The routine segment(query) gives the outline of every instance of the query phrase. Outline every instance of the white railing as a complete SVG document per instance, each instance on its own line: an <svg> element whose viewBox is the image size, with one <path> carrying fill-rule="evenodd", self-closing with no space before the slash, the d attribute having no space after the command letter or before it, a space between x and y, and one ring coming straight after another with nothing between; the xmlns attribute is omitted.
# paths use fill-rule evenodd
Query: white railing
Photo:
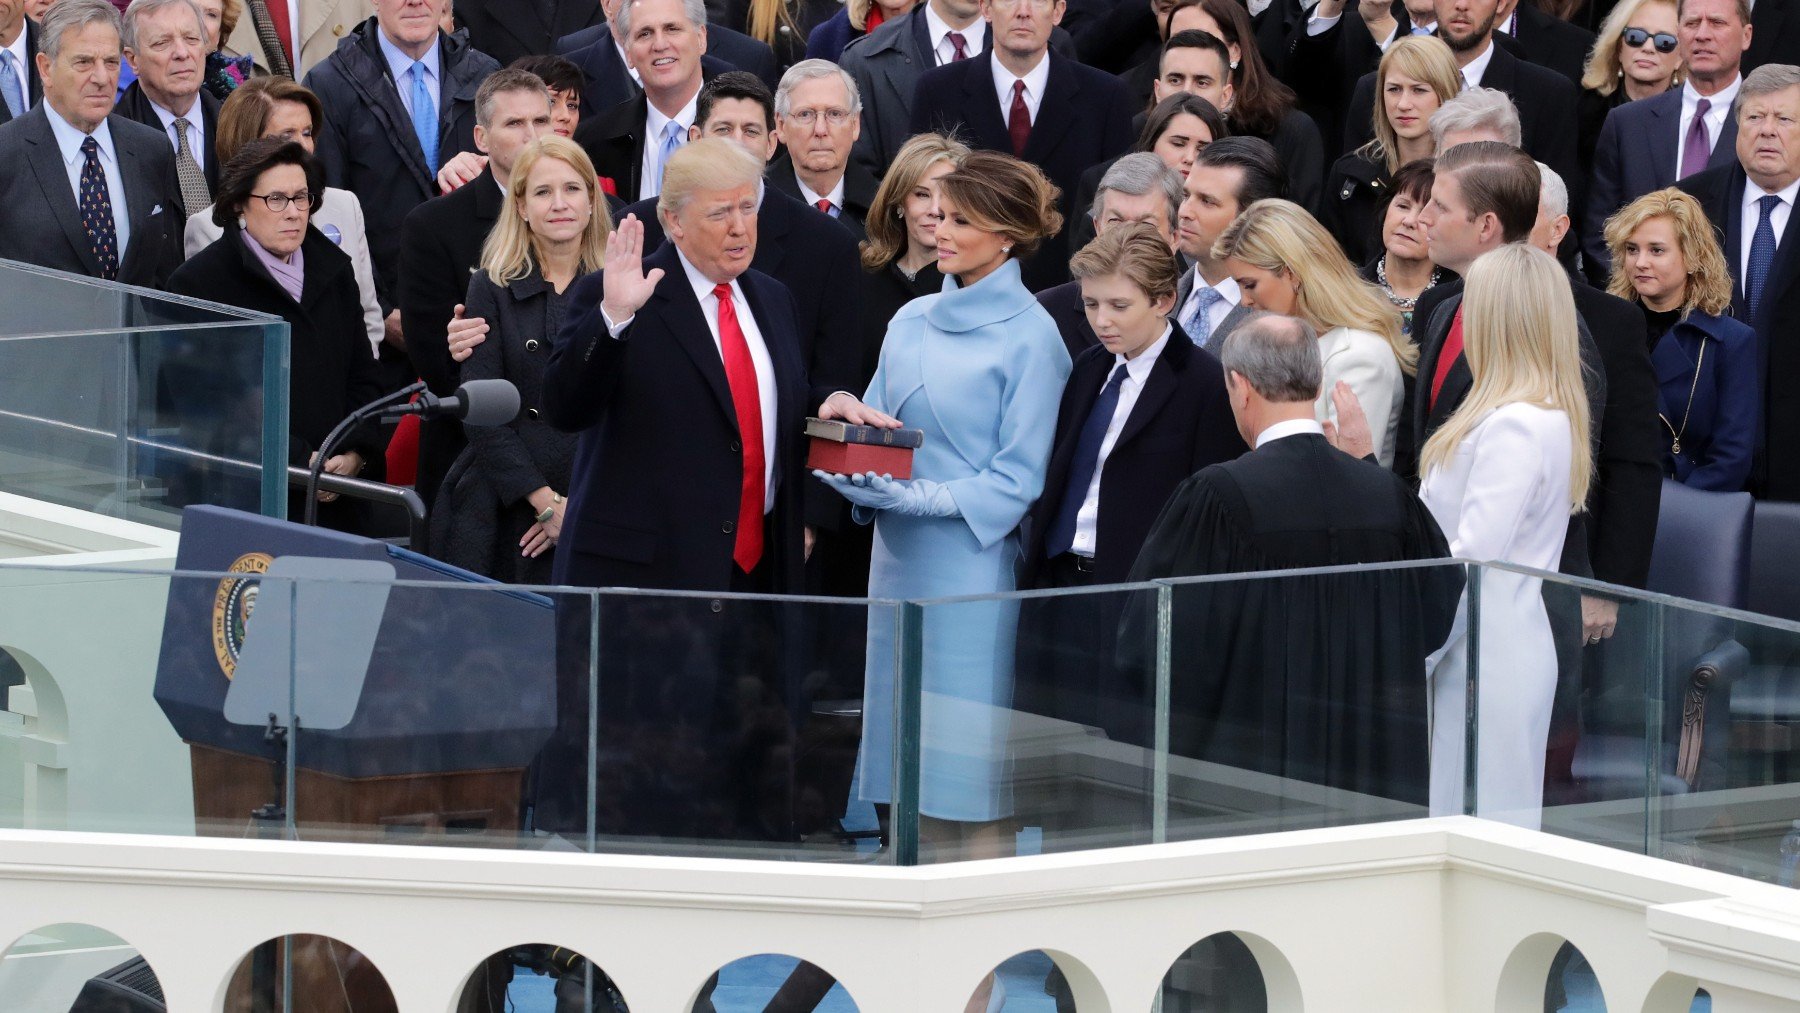
<svg viewBox="0 0 1800 1013"><path fill-rule="evenodd" d="M804 956L834 974L865 1013L955 1011L993 967L1021 951L1044 949L1063 967L1083 1013L1150 1010L1169 966L1193 943L1216 932L1237 931L1259 958L1273 1011L1541 1011L1546 971L1560 943L1572 940L1590 961L1609 1011L1684 1012L1697 987L1706 988L1718 1013L1800 1009L1800 892L1472 819L1457 818L907 869L687 859L0 831L0 939L10 941L46 924L87 923L115 933L150 961L175 1012L220 1010L234 966L258 942L291 933L331 935L364 953L385 975L402 1011L450 1012L471 973L488 954L525 943L549 942L584 952L610 974L636 1013L686 1010L711 972L737 958L772 951Z"/></svg>

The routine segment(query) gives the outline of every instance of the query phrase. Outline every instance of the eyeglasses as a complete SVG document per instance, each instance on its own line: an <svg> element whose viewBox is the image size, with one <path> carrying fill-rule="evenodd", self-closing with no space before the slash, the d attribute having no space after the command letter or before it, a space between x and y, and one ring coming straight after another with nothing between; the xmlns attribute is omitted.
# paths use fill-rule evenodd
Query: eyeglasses
<svg viewBox="0 0 1800 1013"><path fill-rule="evenodd" d="M789 112L785 117L805 129L811 129L822 116L829 128L836 129L848 123L852 115L850 111L838 107L824 110L802 109Z"/></svg>
<svg viewBox="0 0 1800 1013"><path fill-rule="evenodd" d="M310 192L300 192L293 194L272 193L261 195L252 193L247 196L262 200L271 212L285 212L290 203L302 211L307 210L317 203L317 195Z"/></svg>
<svg viewBox="0 0 1800 1013"><path fill-rule="evenodd" d="M1631 48L1640 48L1648 41L1654 41L1655 51L1665 54L1675 52L1680 42L1675 35L1665 32L1651 33L1645 29L1636 27L1627 27L1622 34L1623 41Z"/></svg>

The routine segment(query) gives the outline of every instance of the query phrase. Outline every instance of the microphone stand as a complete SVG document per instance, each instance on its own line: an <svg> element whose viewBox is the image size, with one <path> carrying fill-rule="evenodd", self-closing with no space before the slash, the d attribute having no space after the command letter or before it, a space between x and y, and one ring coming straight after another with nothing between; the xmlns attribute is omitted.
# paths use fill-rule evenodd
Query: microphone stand
<svg viewBox="0 0 1800 1013"><path fill-rule="evenodd" d="M310 466L305 492L304 523L309 526L317 526L317 498L319 478L326 462L338 445L356 426L373 416L377 416L398 403L402 403L428 388L424 380L418 380L406 387L377 399L359 408L339 423L323 440Z"/></svg>

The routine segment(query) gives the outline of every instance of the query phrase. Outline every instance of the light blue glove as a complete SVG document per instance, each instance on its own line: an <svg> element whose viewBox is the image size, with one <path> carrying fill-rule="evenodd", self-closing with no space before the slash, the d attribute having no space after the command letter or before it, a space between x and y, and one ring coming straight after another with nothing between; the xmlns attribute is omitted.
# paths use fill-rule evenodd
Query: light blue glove
<svg viewBox="0 0 1800 1013"><path fill-rule="evenodd" d="M871 472L846 476L815 470L812 474L859 507L871 510L884 510L913 517L956 517L960 513L948 488L944 484L921 479L897 480Z"/></svg>

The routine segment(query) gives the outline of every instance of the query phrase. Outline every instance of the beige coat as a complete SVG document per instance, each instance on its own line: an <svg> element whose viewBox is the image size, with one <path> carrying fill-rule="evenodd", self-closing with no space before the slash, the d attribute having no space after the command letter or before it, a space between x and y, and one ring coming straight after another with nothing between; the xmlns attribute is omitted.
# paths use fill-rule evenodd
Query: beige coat
<svg viewBox="0 0 1800 1013"><path fill-rule="evenodd" d="M300 25L297 34L300 51L294 79L302 79L311 68L329 57L342 39L355 27L374 13L373 0L299 0ZM246 0L243 13L223 48L230 55L252 54L258 74L268 74L270 67L257 35L249 4ZM271 3L282 3L286 0L270 0Z"/></svg>

